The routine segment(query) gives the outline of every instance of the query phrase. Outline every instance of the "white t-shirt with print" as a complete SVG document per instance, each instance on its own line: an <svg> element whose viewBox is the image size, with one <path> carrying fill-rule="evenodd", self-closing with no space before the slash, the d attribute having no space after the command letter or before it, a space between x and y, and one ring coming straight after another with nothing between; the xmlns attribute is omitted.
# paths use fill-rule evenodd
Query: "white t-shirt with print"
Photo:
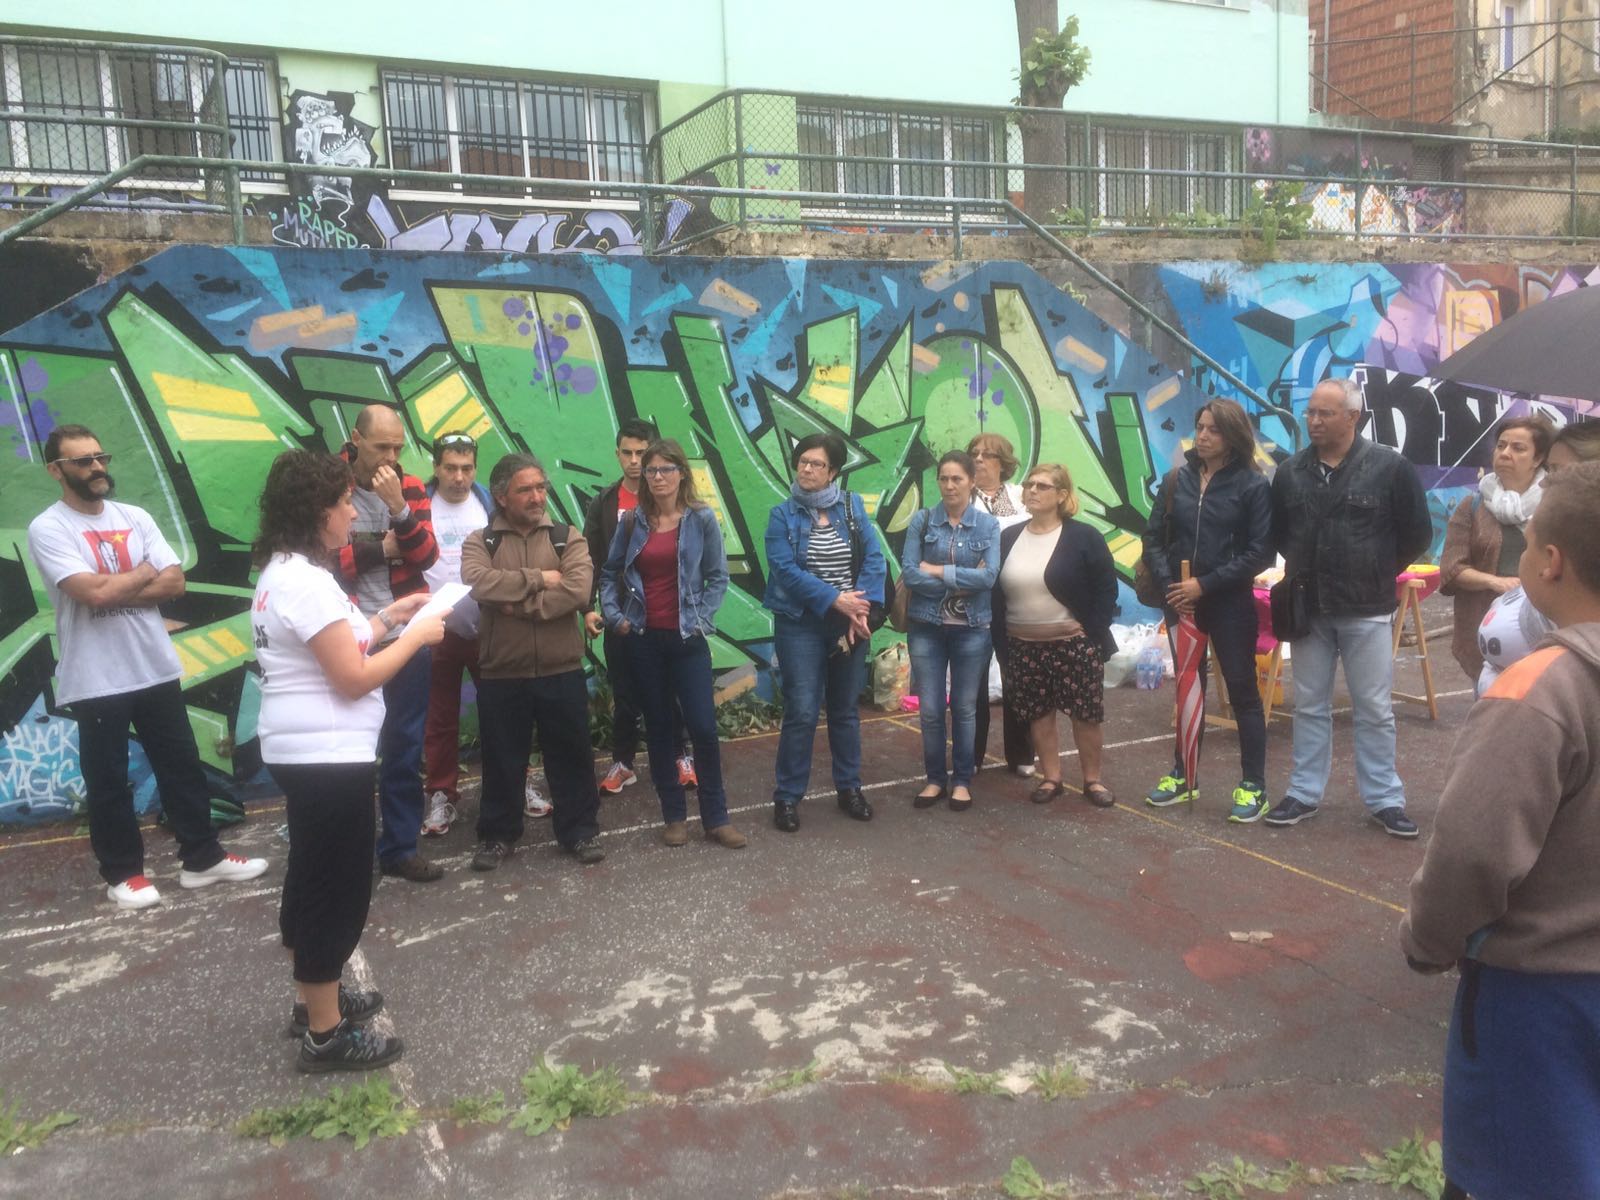
<svg viewBox="0 0 1600 1200"><path fill-rule="evenodd" d="M275 555L260 574L251 610L255 653L262 672L262 700L258 724L263 762L286 764L319 763L364 763L374 761L386 706L379 688L352 702L338 693L327 678L307 642L334 623L344 622L364 657L371 641L371 622L341 589L331 573L299 554Z"/></svg>
<svg viewBox="0 0 1600 1200"><path fill-rule="evenodd" d="M459 582L462 544L471 533L484 529L489 523L488 515L475 493L469 491L466 500L459 502L450 502L437 492L431 499L432 523L438 549L438 559L423 573L430 592L437 593L445 583ZM461 637L474 638L478 636L479 611L476 601L467 595L458 603L446 619L446 628Z"/></svg>
<svg viewBox="0 0 1600 1200"><path fill-rule="evenodd" d="M136 506L107 499L98 515L83 514L59 500L29 523L28 547L43 577L54 609L60 650L55 697L59 704L128 693L181 678L182 668L160 612L152 605L97 609L81 604L62 591L59 583L76 574L125 574L147 560L157 572L180 562L148 513Z"/></svg>

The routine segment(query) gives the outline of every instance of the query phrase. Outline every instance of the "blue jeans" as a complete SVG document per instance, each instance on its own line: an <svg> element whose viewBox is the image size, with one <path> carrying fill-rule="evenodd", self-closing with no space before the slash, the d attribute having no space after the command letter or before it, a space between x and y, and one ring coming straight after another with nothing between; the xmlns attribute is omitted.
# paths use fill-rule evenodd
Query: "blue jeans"
<svg viewBox="0 0 1600 1200"><path fill-rule="evenodd" d="M1332 701L1336 662L1342 659L1353 710L1355 764L1360 797L1370 813L1405 804L1403 787L1395 766L1396 734L1391 695L1393 683L1392 627L1390 621L1365 618L1315 616L1308 635L1292 643L1292 675L1294 687L1293 766L1287 794L1311 807L1320 803L1329 777L1332 757Z"/></svg>
<svg viewBox="0 0 1600 1200"><path fill-rule="evenodd" d="M382 688L386 709L379 740L379 799L382 827L377 843L377 857L381 864L397 863L415 856L423 811L422 756L431 683L431 651L424 646Z"/></svg>
<svg viewBox="0 0 1600 1200"><path fill-rule="evenodd" d="M834 787L841 791L860 787L861 751L859 697L864 685L868 642L858 642L849 654L828 653L839 632L829 634L827 622L817 617L794 618L774 616L774 641L784 708L775 766L774 803L799 802L806 792L810 777L815 733L820 710L826 705L828 738Z"/></svg>
<svg viewBox="0 0 1600 1200"><path fill-rule="evenodd" d="M907 642L917 691L926 777L930 783L968 788L975 772L976 703L981 673L986 672L992 649L990 628L911 622ZM946 671L949 675L950 730L946 736ZM946 772L946 744L950 747L952 768Z"/></svg>
<svg viewBox="0 0 1600 1200"><path fill-rule="evenodd" d="M695 758L698 803L703 827L708 831L729 823L721 768L710 653L706 639L698 634L685 640L677 631L649 629L629 639L629 654L638 699L644 717L652 783L660 802L665 823L687 820L686 794L678 779L674 699L681 710Z"/></svg>

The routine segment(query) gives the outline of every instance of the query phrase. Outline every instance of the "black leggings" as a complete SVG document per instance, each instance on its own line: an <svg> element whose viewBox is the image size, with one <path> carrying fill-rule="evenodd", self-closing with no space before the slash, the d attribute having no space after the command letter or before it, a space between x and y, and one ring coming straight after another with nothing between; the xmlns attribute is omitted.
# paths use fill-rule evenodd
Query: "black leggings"
<svg viewBox="0 0 1600 1200"><path fill-rule="evenodd" d="M294 981L307 985L336 982L359 941L367 919L371 893L376 830L374 799L376 763L332 763L324 764L267 764L270 775L285 794L290 844L280 909L280 928L283 944L294 952Z"/></svg>
<svg viewBox="0 0 1600 1200"><path fill-rule="evenodd" d="M1255 651L1258 634L1258 617L1252 587L1242 586L1202 596L1196 607L1195 624L1209 639L1209 652L1217 657L1239 733L1242 779L1265 787L1266 730L1263 705L1258 684ZM1175 751L1173 775L1183 776L1181 751ZM1177 614L1167 609L1168 635L1177 625ZM1201 683L1204 692L1209 673L1202 662Z"/></svg>

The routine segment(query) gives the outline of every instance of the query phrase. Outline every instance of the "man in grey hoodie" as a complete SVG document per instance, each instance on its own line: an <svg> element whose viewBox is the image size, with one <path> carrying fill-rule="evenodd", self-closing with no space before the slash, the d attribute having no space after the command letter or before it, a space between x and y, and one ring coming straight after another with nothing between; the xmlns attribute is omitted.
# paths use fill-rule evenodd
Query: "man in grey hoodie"
<svg viewBox="0 0 1600 1200"><path fill-rule="evenodd" d="M1527 532L1519 574L1529 600L1558 626L1542 646L1503 672L1471 711L1460 738L1423 863L1411 882L1410 907L1399 929L1407 960L1419 972L1462 971L1448 1039L1444 1089L1444 1159L1452 1196L1578 1200L1600 1196L1600 962L1600 702L1600 489L1600 463L1588 463L1554 474Z"/></svg>

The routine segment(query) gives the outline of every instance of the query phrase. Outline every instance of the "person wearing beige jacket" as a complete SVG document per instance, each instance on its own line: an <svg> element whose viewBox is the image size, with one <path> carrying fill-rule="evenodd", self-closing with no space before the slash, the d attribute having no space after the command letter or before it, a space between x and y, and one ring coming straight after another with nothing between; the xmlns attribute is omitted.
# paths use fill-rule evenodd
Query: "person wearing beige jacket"
<svg viewBox="0 0 1600 1200"><path fill-rule="evenodd" d="M1461 969L1447 1045L1444 1087L1444 1159L1453 1197L1469 1194L1479 1200L1589 1200L1600 1192L1600 960L1600 688L1600 463L1585 463L1552 475L1527 530L1518 572L1529 600L1558 626L1541 647L1505 670L1472 709L1459 740L1423 863L1414 878L1399 935L1410 966L1425 973Z"/></svg>
<svg viewBox="0 0 1600 1200"><path fill-rule="evenodd" d="M512 854L524 830L523 796L525 773L537 727L553 806L553 828L557 842L586 866L603 860L597 819L599 802L588 722L588 693L582 663L585 644L580 621L591 594L594 570L587 542L575 527L554 522L547 512L548 479L538 458L527 454L509 454L494 465L489 485L495 509L487 529L470 534L461 547L461 578L480 605L478 714L483 747L483 783L477 827L479 845L472 861L474 871L491 871Z"/></svg>

